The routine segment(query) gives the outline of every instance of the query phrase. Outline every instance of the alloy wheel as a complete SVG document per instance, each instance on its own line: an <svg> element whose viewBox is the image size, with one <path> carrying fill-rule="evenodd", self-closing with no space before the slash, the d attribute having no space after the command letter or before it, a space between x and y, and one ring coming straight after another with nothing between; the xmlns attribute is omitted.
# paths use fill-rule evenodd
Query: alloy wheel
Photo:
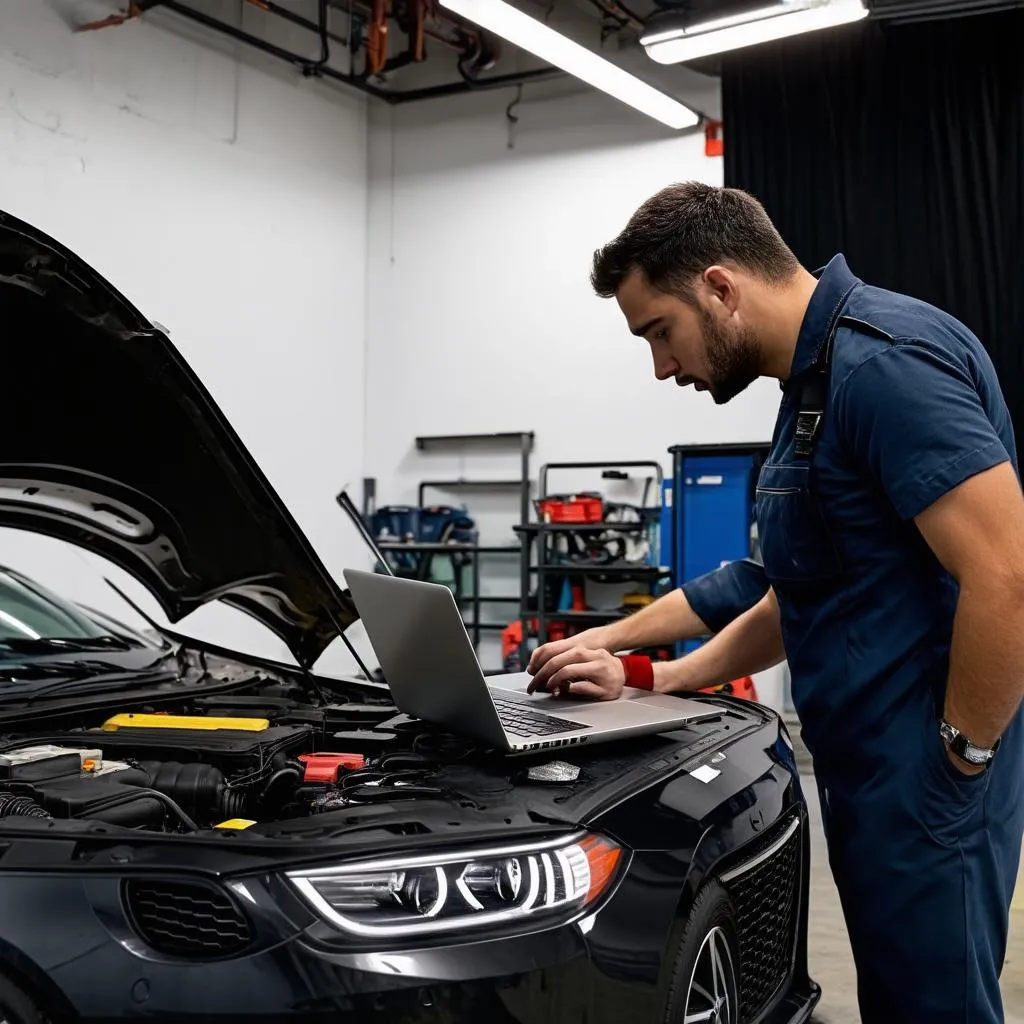
<svg viewBox="0 0 1024 1024"><path fill-rule="evenodd" d="M687 990L683 1024L738 1024L736 978L732 955L726 934L721 927L716 926L707 933L698 952Z"/></svg>

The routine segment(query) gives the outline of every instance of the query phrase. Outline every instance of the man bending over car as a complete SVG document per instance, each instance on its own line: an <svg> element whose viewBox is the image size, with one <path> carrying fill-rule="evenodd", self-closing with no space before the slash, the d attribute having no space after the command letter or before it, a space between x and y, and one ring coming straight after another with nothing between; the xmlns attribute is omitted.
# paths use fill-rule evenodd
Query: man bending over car
<svg viewBox="0 0 1024 1024"><path fill-rule="evenodd" d="M531 661L532 688L612 700L628 685L681 693L727 682L788 660L803 739L813 756L830 858L855 958L863 1024L994 1024L1003 1020L999 985L1024 824L1024 511L1012 424L992 363L978 339L961 323L933 306L859 281L839 254L814 275L801 266L758 202L743 192L690 183L667 188L643 204L617 238L595 254L592 280L598 295L615 298L631 333L648 344L657 378L707 392L721 405L761 377L775 378L783 391L773 441L757 485L757 516L764 575L749 563L704 578L616 624L537 649ZM622 650L697 634L718 630L708 643L683 659L655 664L615 655Z"/></svg>

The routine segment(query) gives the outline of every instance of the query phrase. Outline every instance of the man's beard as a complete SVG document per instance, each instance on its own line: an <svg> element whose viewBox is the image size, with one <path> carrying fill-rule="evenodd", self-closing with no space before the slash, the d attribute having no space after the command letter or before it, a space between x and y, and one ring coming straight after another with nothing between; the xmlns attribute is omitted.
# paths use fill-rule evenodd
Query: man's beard
<svg viewBox="0 0 1024 1024"><path fill-rule="evenodd" d="M722 327L708 310L702 309L701 316L705 355L709 375L708 388L715 404L725 404L742 392L760 376L760 350L753 331L746 327L733 332Z"/></svg>

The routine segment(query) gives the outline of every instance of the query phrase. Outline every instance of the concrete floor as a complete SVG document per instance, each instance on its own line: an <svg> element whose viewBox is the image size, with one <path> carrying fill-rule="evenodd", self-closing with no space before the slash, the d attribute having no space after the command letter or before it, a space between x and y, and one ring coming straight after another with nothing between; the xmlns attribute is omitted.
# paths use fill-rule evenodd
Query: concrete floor
<svg viewBox="0 0 1024 1024"><path fill-rule="evenodd" d="M814 780L805 767L801 769L813 824L812 869L809 914L809 955L811 976L822 986L823 996L813 1020L819 1024L859 1024L856 996L856 985L851 953L838 898L828 865ZM1019 886L1011 921L1009 946L1002 976L1002 984L1006 1024L1024 1024L1024 892Z"/></svg>

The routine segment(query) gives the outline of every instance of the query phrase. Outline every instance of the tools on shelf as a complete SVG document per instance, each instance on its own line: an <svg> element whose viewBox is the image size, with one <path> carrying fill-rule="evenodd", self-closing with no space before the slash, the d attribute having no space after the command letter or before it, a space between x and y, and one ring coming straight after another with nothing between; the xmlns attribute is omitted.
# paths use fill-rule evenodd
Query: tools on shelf
<svg viewBox="0 0 1024 1024"><path fill-rule="evenodd" d="M523 538L524 556L531 579L536 578L536 587L523 586L519 619L502 634L506 670L512 671L526 667L532 647L629 614L653 598L672 570L660 558L662 510L663 470L657 461L621 461L547 463L539 469L538 494L534 502L537 519L516 528ZM600 472L603 480L633 483L637 469L645 472L642 495L638 503L617 501L597 491L548 491L548 480L550 472ZM593 608L587 598L588 585L601 584L619 589L630 583L638 593L619 593L619 604ZM657 504L648 504L653 489Z"/></svg>
<svg viewBox="0 0 1024 1024"><path fill-rule="evenodd" d="M464 608L464 619L474 645L478 650L483 632L501 632L506 623L485 620L482 615L484 605L519 606L519 593L481 594L482 563L490 559L521 557L521 545L511 528L530 519L530 461L534 440L533 431L499 433L416 436L414 445L419 452L511 449L518 457L520 475L500 477L439 476L422 479L417 486L417 505L393 505L363 510L368 528L396 574L449 585L458 604ZM519 498L509 528L509 543L483 543L478 521L465 505L429 503L427 495L505 492L512 492Z"/></svg>
<svg viewBox="0 0 1024 1024"><path fill-rule="evenodd" d="M520 473L475 477L457 474L424 476L417 486L417 504L363 508L367 528L393 573L442 583L451 587L478 655L483 633L499 633L501 664L492 671L524 670L534 646L636 613L672 587L732 560L757 555L753 510L757 471L769 446L759 443L671 447L672 475L666 479L660 462L641 460L548 463L540 467L534 495L530 474L533 432L416 437L414 446L420 452L510 449L518 455ZM482 542L479 496L508 491L519 497L509 525L509 543ZM489 558L519 558L519 591L508 579L481 592L482 564ZM698 641L642 652L659 659L676 657L700 645ZM752 679L730 682L725 690L757 699ZM566 489L563 475L588 474L580 490ZM474 505L442 502L445 496L474 494ZM515 607L518 615L511 622L500 614L502 606ZM563 487L548 487L555 473ZM499 611L484 618L483 608Z"/></svg>

